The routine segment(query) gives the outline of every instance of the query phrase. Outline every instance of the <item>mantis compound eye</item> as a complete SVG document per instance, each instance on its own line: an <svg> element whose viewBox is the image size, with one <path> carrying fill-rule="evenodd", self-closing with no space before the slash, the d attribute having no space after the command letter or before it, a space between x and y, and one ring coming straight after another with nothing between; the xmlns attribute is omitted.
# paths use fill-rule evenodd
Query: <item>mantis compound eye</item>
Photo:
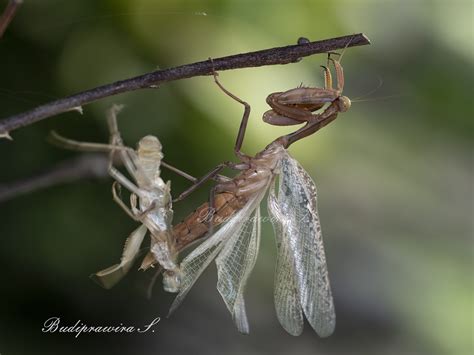
<svg viewBox="0 0 474 355"><path fill-rule="evenodd" d="M346 112L351 106L351 101L348 97L344 96L342 96L338 98L338 105L340 112Z"/></svg>

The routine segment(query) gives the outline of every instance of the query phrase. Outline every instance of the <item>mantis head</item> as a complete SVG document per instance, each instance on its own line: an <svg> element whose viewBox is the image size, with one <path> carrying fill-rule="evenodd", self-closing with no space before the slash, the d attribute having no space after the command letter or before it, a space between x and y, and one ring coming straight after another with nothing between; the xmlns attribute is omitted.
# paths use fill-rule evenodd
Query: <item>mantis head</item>
<svg viewBox="0 0 474 355"><path fill-rule="evenodd" d="M339 96L337 100L337 104L340 112L346 112L351 106L351 100L346 96Z"/></svg>

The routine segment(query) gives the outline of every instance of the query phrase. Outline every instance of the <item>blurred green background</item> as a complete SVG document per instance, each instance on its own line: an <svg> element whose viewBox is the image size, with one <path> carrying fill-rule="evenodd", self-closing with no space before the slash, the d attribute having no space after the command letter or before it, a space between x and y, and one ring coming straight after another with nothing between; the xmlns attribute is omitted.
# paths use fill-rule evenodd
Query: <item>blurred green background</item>
<svg viewBox="0 0 474 355"><path fill-rule="evenodd" d="M250 336L239 335L215 287L216 274L214 265L201 277L177 312L168 320L166 314L173 297L156 287L151 301L144 295L152 274L134 271L115 288L107 292L90 281L88 275L118 261L125 238L136 226L111 199L111 179L83 180L22 195L0 204L0 354L186 354L471 354L473 350L472 215L473 211L472 158L473 112L473 3L469 1L278 1L26 0L0 44L0 118L4 118L52 100L96 86L154 70L237 53L296 43L301 35L313 40L365 32L373 45L348 49L343 60L346 77L345 96L362 99L327 128L289 149L314 178L319 188L319 206L337 315L337 329L333 336L320 340L307 324L302 337L290 337L278 324L273 307L273 280L275 249L271 226L266 223L259 258L245 295L251 330ZM167 161L198 177L220 162L234 158L232 151L243 108L219 91L209 76L165 84L158 89L128 93L85 106L84 115L66 113L13 132L14 142L0 140L0 185L4 185L36 174L82 153L60 150L44 141L51 129L78 140L106 142L108 138L104 112L113 102L127 105L118 119L125 142L132 146L145 134L156 134L162 142ZM321 87L325 55L317 55L295 64L220 72L221 83L253 107L243 150L252 155L290 128L266 126L261 120L267 94L304 84ZM43 321L52 316L59 316L64 324L73 325L78 319L89 325L140 325L162 316L153 333L108 335L100 334L42 334ZM174 206L176 223L207 197L207 189L202 189ZM164 178L171 179L174 195L186 189L188 182L165 171Z"/></svg>

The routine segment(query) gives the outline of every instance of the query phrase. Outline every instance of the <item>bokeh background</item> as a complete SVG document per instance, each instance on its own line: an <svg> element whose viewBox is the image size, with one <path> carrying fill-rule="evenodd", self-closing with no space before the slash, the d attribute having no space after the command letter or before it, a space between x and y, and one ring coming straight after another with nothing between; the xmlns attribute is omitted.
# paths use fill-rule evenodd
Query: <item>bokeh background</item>
<svg viewBox="0 0 474 355"><path fill-rule="evenodd" d="M4 118L66 95L154 70L226 55L295 43L301 35L316 40L364 31L373 45L347 49L343 62L346 75L345 94L356 101L349 112L315 135L295 144L290 150L314 178L319 188L319 206L337 314L336 334L320 340L307 323L302 337L291 337L278 325L273 304L273 277L276 251L271 226L265 222L259 258L245 295L251 328L250 336L239 335L215 287L216 273L214 265L202 276L172 318L165 318L173 297L156 287L152 300L146 299L146 289L153 274L134 271L112 290L105 291L89 280L88 275L118 261L125 238L136 226L111 199L111 179L83 179L18 196L0 204L0 354L6 354L214 354L470 354L473 350L472 216L473 210L472 168L473 102L473 5L471 1L278 1L26 0L0 44L0 116ZM108 138L104 112L113 102L126 105L118 121L125 141L132 146L145 134L156 134L162 142L167 161L198 177L220 162L234 158L232 150L243 108L220 92L209 77L200 77L162 85L159 89L127 93L86 106L82 116L69 112L13 132L14 142L0 140L0 184L4 186L35 175L82 153L57 149L44 140L52 129L77 140L106 142ZM295 64L221 72L222 84L253 106L244 151L253 154L290 128L266 126L261 120L267 94L304 84L321 87L325 55L317 55ZM142 325L157 317L163 317L153 333L108 335L100 334L42 334L43 321L52 316L60 317L63 324L72 325L79 320L89 325ZM174 206L176 222L207 198L209 185ZM163 177L171 179L174 195L186 189L188 182L164 170Z"/></svg>

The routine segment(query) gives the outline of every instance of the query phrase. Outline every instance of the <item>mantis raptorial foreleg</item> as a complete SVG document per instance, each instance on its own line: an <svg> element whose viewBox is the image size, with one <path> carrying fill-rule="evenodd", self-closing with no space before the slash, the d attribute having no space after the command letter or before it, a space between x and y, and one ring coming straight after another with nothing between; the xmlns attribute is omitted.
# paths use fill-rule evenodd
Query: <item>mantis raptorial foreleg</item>
<svg viewBox="0 0 474 355"><path fill-rule="evenodd" d="M100 271L95 274L91 275L91 278L104 288L109 289L122 279L125 274L130 270L136 257L139 252L142 243L147 231L147 227L142 224L130 234L126 241L120 262L119 263Z"/></svg>
<svg viewBox="0 0 474 355"><path fill-rule="evenodd" d="M337 112L343 112L350 107L350 100L346 97L342 96L344 85L344 78L343 69L339 60L331 58L331 55L339 55L342 59L342 54L330 52L328 55L327 66L321 66L324 70L324 88L312 87L299 87L282 92L272 93L267 98L267 102L272 109L264 113L263 120L268 123L274 125L292 125L304 123L312 123L313 126L324 117L328 117ZM333 88L333 82L331 72L328 67L331 62L334 66L337 82L336 88ZM323 113L334 103L338 103L336 110L331 109L331 112ZM319 110L324 112L315 112Z"/></svg>

